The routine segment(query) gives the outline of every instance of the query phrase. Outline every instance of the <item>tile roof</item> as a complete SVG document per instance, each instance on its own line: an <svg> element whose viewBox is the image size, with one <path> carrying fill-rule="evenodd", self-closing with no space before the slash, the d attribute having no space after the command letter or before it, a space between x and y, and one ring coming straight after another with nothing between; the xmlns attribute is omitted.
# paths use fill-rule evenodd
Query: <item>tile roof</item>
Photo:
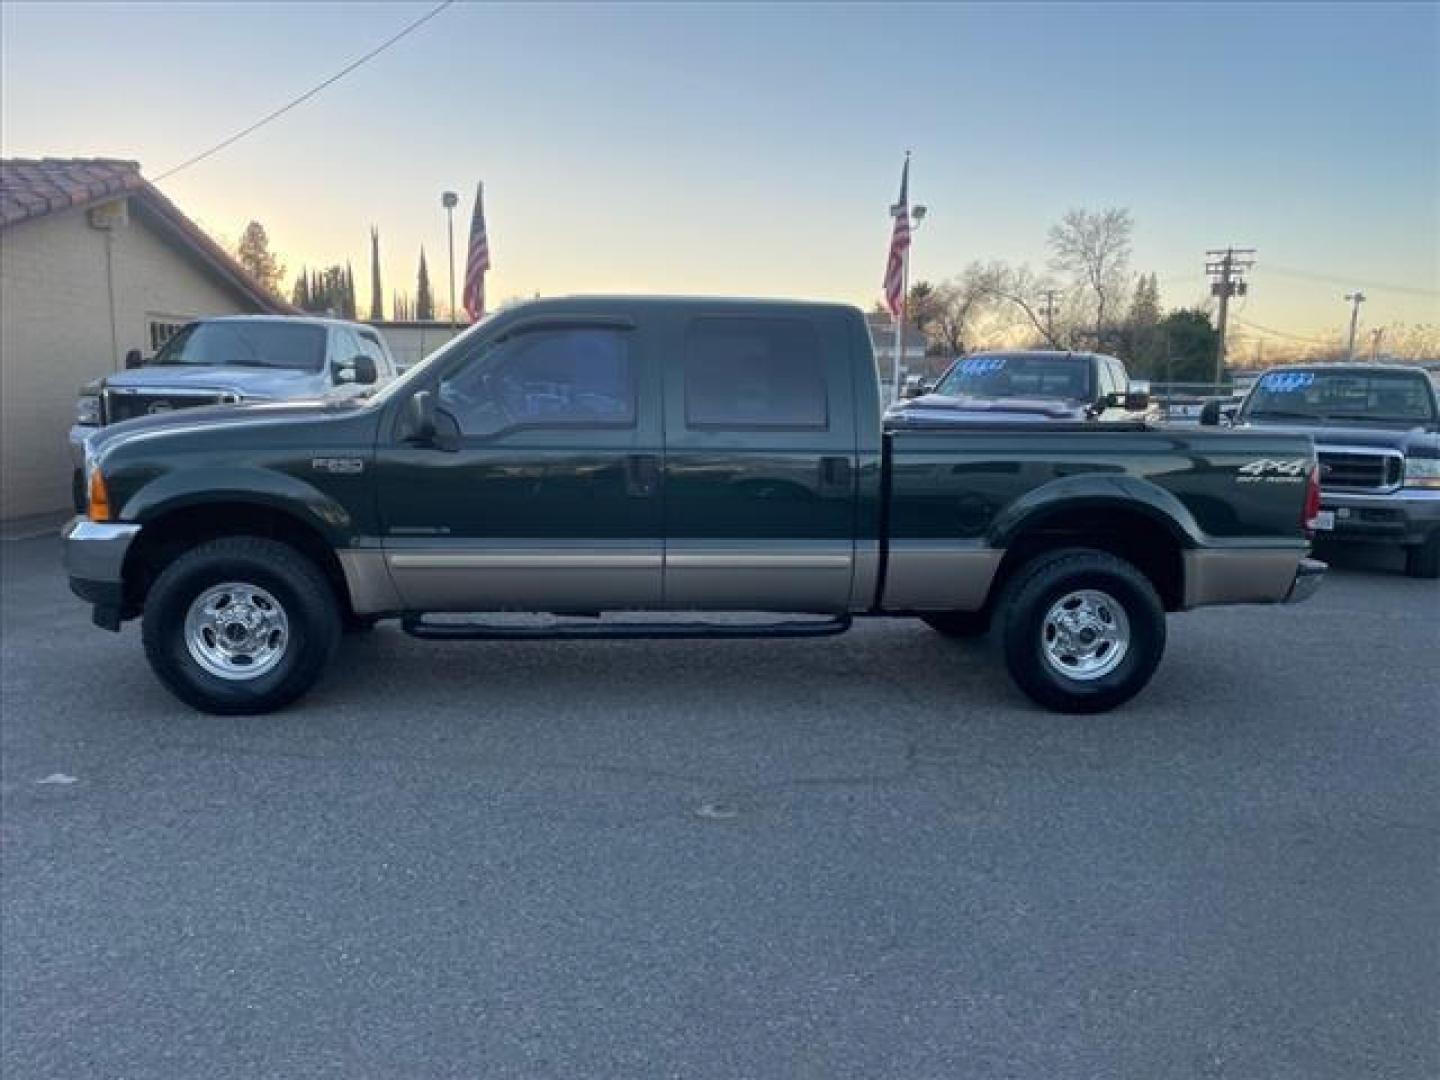
<svg viewBox="0 0 1440 1080"><path fill-rule="evenodd" d="M185 247L214 273L246 297L262 311L289 316L299 311L281 298L268 294L230 255L141 175L138 162L108 158L76 159L0 159L0 228L69 208L82 207L124 192L132 197L132 206L147 215L146 219Z"/></svg>
<svg viewBox="0 0 1440 1080"><path fill-rule="evenodd" d="M0 227L67 208L82 206L109 196L139 188L145 183L136 162L113 159L11 159L0 161Z"/></svg>

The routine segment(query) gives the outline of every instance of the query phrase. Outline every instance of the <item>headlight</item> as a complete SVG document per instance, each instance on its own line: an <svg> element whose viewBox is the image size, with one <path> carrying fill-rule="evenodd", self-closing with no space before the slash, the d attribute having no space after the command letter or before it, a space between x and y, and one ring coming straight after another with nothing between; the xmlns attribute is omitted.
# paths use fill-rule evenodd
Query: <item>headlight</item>
<svg viewBox="0 0 1440 1080"><path fill-rule="evenodd" d="M84 426L97 426L101 424L100 409L100 399L98 395L82 395L77 399L75 413L75 423Z"/></svg>
<svg viewBox="0 0 1440 1080"><path fill-rule="evenodd" d="M1429 458L1407 457L1405 462L1404 483L1405 487L1440 489L1440 458Z"/></svg>

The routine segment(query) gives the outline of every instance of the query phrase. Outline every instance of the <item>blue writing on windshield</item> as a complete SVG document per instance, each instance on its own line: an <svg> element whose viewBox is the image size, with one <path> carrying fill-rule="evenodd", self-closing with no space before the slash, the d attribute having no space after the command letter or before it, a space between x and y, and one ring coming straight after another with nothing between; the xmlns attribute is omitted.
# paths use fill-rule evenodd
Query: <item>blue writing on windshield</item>
<svg viewBox="0 0 1440 1080"><path fill-rule="evenodd" d="M1003 369L1007 359L1003 357L979 357L965 360L961 365L961 373L968 375L982 375L991 374Z"/></svg>
<svg viewBox="0 0 1440 1080"><path fill-rule="evenodd" d="M1313 384L1315 377L1314 372L1273 372L1264 376L1261 381L1262 388L1273 393L1292 393L1301 391L1309 387Z"/></svg>

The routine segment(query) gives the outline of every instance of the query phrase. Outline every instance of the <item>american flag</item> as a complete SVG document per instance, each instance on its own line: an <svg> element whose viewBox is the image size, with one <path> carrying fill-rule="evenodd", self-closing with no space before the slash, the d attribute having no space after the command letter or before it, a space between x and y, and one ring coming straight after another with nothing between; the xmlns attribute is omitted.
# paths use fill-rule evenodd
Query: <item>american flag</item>
<svg viewBox="0 0 1440 1080"><path fill-rule="evenodd" d="M902 172L899 201L892 211L895 216L884 281L884 288L887 305L892 315L898 318L902 310L904 299L904 268L905 254L910 245L910 216L908 204L908 172L909 158L908 153Z"/></svg>
<svg viewBox="0 0 1440 1080"><path fill-rule="evenodd" d="M464 308L472 321L480 319L485 313L484 275L491 267L483 208L483 183L479 183L477 190L472 217L470 236L462 298Z"/></svg>

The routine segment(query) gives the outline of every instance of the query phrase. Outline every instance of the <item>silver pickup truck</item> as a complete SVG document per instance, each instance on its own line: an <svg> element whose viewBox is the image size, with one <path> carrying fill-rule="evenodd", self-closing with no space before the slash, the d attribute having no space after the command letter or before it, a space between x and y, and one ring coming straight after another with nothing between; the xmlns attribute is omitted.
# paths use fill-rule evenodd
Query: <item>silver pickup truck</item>
<svg viewBox="0 0 1440 1080"><path fill-rule="evenodd" d="M72 497L78 510L84 505L83 469L85 439L111 423L198 406L353 396L393 380L398 368L382 336L370 326L336 319L269 316L230 316L198 320L182 326L148 362L134 349L126 356L126 370L93 382L81 389L69 438L73 466Z"/></svg>

